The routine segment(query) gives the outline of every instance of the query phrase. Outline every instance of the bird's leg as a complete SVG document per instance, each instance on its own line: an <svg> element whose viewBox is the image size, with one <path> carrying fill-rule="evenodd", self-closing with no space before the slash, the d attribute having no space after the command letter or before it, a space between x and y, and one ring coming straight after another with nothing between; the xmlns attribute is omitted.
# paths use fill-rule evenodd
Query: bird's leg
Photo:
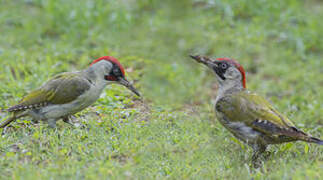
<svg viewBox="0 0 323 180"><path fill-rule="evenodd" d="M34 124L38 124L39 123L38 119L36 119L32 118L32 123Z"/></svg>
<svg viewBox="0 0 323 180"><path fill-rule="evenodd" d="M262 155L266 150L266 146L261 144L254 144L253 146L252 144L253 152L254 150L252 157L252 163L255 168L259 168L262 164L262 159L260 158Z"/></svg>
<svg viewBox="0 0 323 180"><path fill-rule="evenodd" d="M56 119L48 119L47 122L49 127L54 128L56 128Z"/></svg>

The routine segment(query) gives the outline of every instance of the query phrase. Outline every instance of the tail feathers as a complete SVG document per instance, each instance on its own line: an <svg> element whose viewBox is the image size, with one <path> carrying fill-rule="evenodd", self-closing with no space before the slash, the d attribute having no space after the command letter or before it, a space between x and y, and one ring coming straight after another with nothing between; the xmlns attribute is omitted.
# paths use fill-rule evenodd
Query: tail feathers
<svg viewBox="0 0 323 180"><path fill-rule="evenodd" d="M310 135L294 127L291 128L294 130L295 133L296 131L298 138L296 139L311 143L320 144L318 145L323 145L323 140L321 140L317 138L313 137Z"/></svg>
<svg viewBox="0 0 323 180"><path fill-rule="evenodd" d="M308 141L307 142L319 144L319 145L323 145L323 140L321 140L317 138L313 137L309 137Z"/></svg>
<svg viewBox="0 0 323 180"><path fill-rule="evenodd" d="M16 118L17 117L13 116L11 117L10 117L4 121L0 123L0 128L3 128L10 124L10 123L16 119Z"/></svg>
<svg viewBox="0 0 323 180"><path fill-rule="evenodd" d="M1 122L0 123L0 128L3 128L10 124L11 122L19 118L23 117L28 116L28 111L24 111L22 112L14 112L12 116L6 119L5 121Z"/></svg>

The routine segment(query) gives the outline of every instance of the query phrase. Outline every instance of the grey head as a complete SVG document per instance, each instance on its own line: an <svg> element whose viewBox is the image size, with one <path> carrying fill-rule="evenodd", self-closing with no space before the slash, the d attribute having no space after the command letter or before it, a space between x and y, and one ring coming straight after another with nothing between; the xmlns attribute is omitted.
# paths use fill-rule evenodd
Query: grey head
<svg viewBox="0 0 323 180"><path fill-rule="evenodd" d="M101 83L107 84L116 83L122 85L126 87L138 96L140 96L139 92L135 89L133 85L125 78L125 72L123 67L119 61L115 58L111 56L104 56L102 57L97 59L92 62L90 66L86 71L95 76L97 80Z"/></svg>
<svg viewBox="0 0 323 180"><path fill-rule="evenodd" d="M220 88L242 88L240 89L246 88L246 81L245 72L242 66L236 61L232 59L228 58L221 58L213 59L203 56L198 56L200 55L195 56L191 55L190 57L194 59L198 62L204 64L215 72L218 81L220 86Z"/></svg>

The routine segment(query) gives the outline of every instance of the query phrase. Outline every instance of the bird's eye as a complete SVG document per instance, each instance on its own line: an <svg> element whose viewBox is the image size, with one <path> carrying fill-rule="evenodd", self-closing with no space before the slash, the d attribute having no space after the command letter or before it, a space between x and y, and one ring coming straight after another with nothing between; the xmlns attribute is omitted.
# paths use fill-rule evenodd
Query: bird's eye
<svg viewBox="0 0 323 180"><path fill-rule="evenodd" d="M221 65L220 65L222 69L227 69L228 65L225 63L221 63Z"/></svg>
<svg viewBox="0 0 323 180"><path fill-rule="evenodd" d="M117 77L122 76L122 74L119 68L114 68L112 74L113 72L113 75Z"/></svg>

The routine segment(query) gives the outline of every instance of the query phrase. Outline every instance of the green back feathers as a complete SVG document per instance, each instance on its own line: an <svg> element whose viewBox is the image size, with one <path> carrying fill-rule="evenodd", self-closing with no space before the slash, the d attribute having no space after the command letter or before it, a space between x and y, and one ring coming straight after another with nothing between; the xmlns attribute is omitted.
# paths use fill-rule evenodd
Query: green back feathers
<svg viewBox="0 0 323 180"><path fill-rule="evenodd" d="M250 105L256 107L250 109L255 115L256 116L264 120L266 120L272 123L282 127L290 127L295 125L285 116L276 110L267 100L260 96L256 94L247 92L246 91L242 91L241 94L242 97L250 100Z"/></svg>
<svg viewBox="0 0 323 180"><path fill-rule="evenodd" d="M48 103L53 104L63 104L71 102L81 95L90 88L90 82L86 78L82 77L80 73L63 73L56 76L50 80L38 89L31 92L22 99L19 104L12 107L7 110L10 111L16 111L28 109L38 108L47 105Z"/></svg>
<svg viewBox="0 0 323 180"><path fill-rule="evenodd" d="M217 110L221 111L223 113L232 121L243 122L248 125L252 127L253 122L257 120L267 121L280 127L293 127L294 125L288 118L281 114L276 110L273 107L269 102L260 96L250 92L246 91L241 91L241 92L227 96L219 100L216 106Z"/></svg>

